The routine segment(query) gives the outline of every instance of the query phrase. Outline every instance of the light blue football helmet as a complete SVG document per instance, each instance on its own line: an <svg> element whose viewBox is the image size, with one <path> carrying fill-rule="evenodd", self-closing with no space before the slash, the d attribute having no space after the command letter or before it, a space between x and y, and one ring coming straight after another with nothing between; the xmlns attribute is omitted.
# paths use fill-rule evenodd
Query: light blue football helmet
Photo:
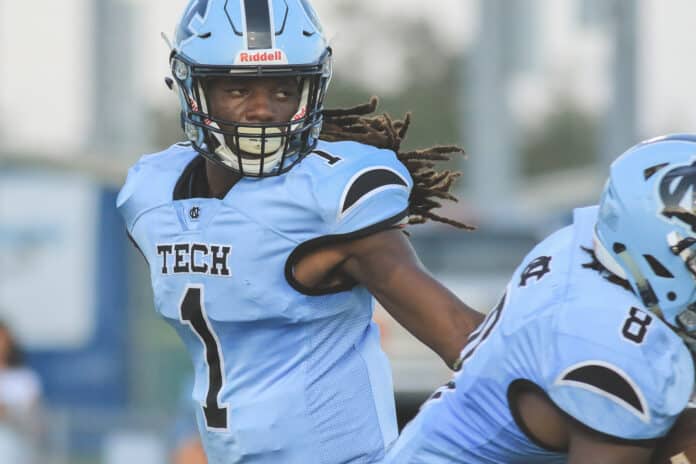
<svg viewBox="0 0 696 464"><path fill-rule="evenodd" d="M613 162L608 180L601 197L598 219L595 230L594 248L598 259L609 271L628 281L645 306L673 327L682 337L692 351L696 351L696 135L670 135L646 141L630 149Z"/></svg>
<svg viewBox="0 0 696 464"><path fill-rule="evenodd" d="M198 152L209 159L244 176L260 177L285 173L316 145L321 130L323 103L331 76L331 51L316 13L307 0L190 0L176 29L170 60L173 79L177 84L181 108L182 125L187 138ZM208 77L297 77L300 90L300 104L291 120L283 123L243 123L216 119L209 114L204 82Z"/></svg>

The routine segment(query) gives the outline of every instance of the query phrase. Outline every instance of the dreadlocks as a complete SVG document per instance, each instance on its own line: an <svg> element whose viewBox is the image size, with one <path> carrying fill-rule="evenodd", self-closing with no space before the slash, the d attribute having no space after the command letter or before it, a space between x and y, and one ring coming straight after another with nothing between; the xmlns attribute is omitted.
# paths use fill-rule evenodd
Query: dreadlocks
<svg viewBox="0 0 696 464"><path fill-rule="evenodd" d="M591 269L599 272L602 277L613 284L620 286L629 291L633 292L633 289L628 281L614 274L610 271L601 263L592 249L582 246L581 249L591 257L591 262L582 264L583 268Z"/></svg>
<svg viewBox="0 0 696 464"><path fill-rule="evenodd" d="M437 161L449 161L454 154L465 155L460 147L452 145L436 146L421 150L405 152L400 151L401 143L405 138L410 122L411 114L407 113L403 120L392 120L388 114L371 115L377 109L378 101L377 97L372 97L368 103L349 108L323 110L324 122L321 134L321 138L327 141L355 141L394 151L401 162L406 166L414 181L414 185L409 200L409 224L420 224L430 220L444 223L467 230L474 230L473 226L433 213L434 209L441 207L441 200L459 201L450 193L453 183L462 173L455 171L434 169Z"/></svg>

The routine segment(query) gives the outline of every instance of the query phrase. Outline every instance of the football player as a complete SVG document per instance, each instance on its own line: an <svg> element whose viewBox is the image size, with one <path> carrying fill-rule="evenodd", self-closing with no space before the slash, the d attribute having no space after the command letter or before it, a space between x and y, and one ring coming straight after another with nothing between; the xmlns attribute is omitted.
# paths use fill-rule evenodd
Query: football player
<svg viewBox="0 0 696 464"><path fill-rule="evenodd" d="M470 338L460 357L459 368L452 381L438 391L426 402L390 452L386 462L402 464L429 463L570 463L637 464L648 463L658 438L666 434L688 402L694 387L694 367L690 350L696 349L696 210L693 193L696 186L696 136L673 136L647 141L627 151L613 163L599 206L576 209L572 225L553 233L530 252L513 275L500 301Z"/></svg>
<svg viewBox="0 0 696 464"><path fill-rule="evenodd" d="M428 158L439 159L448 149L402 154L404 165L395 153L408 125L386 118L367 118L370 106L323 114L323 103L331 75L331 52L316 14L306 0L192 0L177 27L171 55L172 79L180 97L182 126L189 141L142 158L131 170L117 201L129 233L149 264L156 309L176 329L191 355L196 375L192 396L199 404L197 421L210 463L372 463L381 461L397 434L391 374L372 316L373 296L401 323L452 366L469 334L484 317L462 303L424 270L399 227L408 220L440 219L430 211L438 198L447 198L453 175L432 172ZM325 115L331 141L318 140ZM349 139L370 140L372 146Z"/></svg>

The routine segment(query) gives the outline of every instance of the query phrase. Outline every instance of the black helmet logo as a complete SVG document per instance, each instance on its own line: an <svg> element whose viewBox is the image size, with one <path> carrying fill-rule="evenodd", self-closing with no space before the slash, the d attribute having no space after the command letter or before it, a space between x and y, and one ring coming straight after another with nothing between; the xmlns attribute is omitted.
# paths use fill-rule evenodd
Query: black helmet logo
<svg viewBox="0 0 696 464"><path fill-rule="evenodd" d="M659 194L664 206L661 214L670 220L675 218L690 227L696 233L696 206L695 202L696 180L696 161L690 165L677 167L667 172L661 180L659 186Z"/></svg>
<svg viewBox="0 0 696 464"><path fill-rule="evenodd" d="M175 39L179 44L198 33L197 27L203 22L206 16L209 4L209 0L192 0L182 19L177 28Z"/></svg>

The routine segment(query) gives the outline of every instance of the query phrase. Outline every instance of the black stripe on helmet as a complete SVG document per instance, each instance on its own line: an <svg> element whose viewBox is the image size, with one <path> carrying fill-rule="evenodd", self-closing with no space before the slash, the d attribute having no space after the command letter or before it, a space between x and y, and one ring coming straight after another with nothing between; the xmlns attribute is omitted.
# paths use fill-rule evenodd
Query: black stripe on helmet
<svg viewBox="0 0 696 464"><path fill-rule="evenodd" d="M244 0L244 4L246 19L247 47L251 50L258 49L269 49L273 48L273 32L271 28L271 13L268 0Z"/></svg>

